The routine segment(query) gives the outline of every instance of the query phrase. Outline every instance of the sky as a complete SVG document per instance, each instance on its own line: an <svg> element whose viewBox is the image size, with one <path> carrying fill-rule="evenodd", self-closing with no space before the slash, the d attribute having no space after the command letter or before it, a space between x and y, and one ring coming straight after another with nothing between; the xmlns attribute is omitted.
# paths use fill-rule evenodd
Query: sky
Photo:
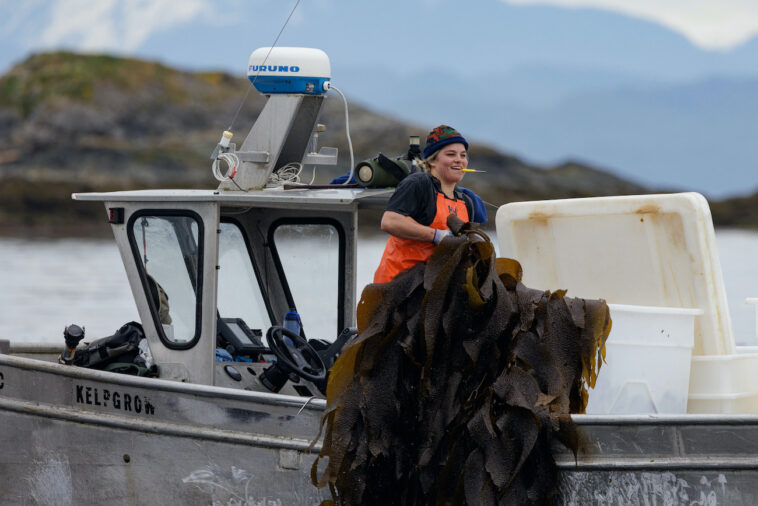
<svg viewBox="0 0 758 506"><path fill-rule="evenodd" d="M0 27L0 35L19 33L19 47L32 51L63 46L87 52L105 52L130 53L137 51L152 35L213 13L213 2L206 0L183 0L178 2L169 0L29 0L22 2L11 0L1 0L0 6L5 13L5 21Z"/></svg>
<svg viewBox="0 0 758 506"><path fill-rule="evenodd" d="M217 28L227 25L232 29L236 10L255 8L280 11L282 23L295 1L257 0L253 1L231 0L222 3L210 0L81 0L0 0L0 37L14 36L17 53L62 47L89 52L104 51L125 54L138 53L151 38L173 28L193 22L199 22ZM758 33L758 0L499 0L510 5L544 5L571 8L590 8L619 13L657 23L677 32L699 47L710 50L723 50L735 47ZM294 27L303 22L301 8L339 9L339 2L332 0L303 0L289 24ZM433 9L438 0L407 0Z"/></svg>
<svg viewBox="0 0 758 506"><path fill-rule="evenodd" d="M506 4L517 5L547 5L571 8L595 8L619 13L657 23L679 33L696 45L704 49L715 50L729 49L746 41L758 32L758 1L754 0L577 0L503 0Z"/></svg>

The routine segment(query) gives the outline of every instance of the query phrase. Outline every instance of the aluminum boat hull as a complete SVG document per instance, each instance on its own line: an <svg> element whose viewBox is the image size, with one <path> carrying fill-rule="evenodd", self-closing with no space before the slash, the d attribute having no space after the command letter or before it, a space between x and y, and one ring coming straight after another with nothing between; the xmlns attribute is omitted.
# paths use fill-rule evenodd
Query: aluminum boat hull
<svg viewBox="0 0 758 506"><path fill-rule="evenodd" d="M310 483L310 468L314 455L306 450L318 431L324 400L132 377L66 366L18 356L0 355L0 480L2 484L1 504L317 504L329 494ZM578 456L556 443L555 455L560 473L560 504L758 504L758 417L750 415L668 415L601 416L575 415L581 437Z"/></svg>
<svg viewBox="0 0 758 506"><path fill-rule="evenodd" d="M305 451L318 432L324 401L297 397L134 377L59 365L27 358L0 354L0 504L283 504L318 504L329 492L317 489L310 483L310 467L315 455Z"/></svg>

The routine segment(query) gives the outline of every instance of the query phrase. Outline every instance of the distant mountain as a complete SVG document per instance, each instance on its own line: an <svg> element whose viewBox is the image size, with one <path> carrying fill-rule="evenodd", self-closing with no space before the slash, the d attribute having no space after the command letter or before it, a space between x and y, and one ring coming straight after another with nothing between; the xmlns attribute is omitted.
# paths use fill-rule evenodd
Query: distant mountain
<svg viewBox="0 0 758 506"><path fill-rule="evenodd" d="M72 220L100 217L101 209L71 214L70 191L158 187L216 187L216 181L211 177L209 156L222 131L228 126L249 86L247 80L222 73L192 73L141 60L60 52L32 56L0 78L0 229L17 229L23 226L70 227ZM479 144L471 144L472 165L487 173L468 176L465 183L494 205L514 200L638 193L646 191L644 187L576 162L551 168L538 167ZM429 127L415 127L351 104L351 132L357 160L375 156L379 151L394 157L406 151L409 134L424 136ZM315 183L328 183L333 176L347 172L348 159L341 100L329 97L320 120L328 126L319 143L340 148L340 166L334 171L319 170ZM234 123L235 139L241 143L265 101L253 90Z"/></svg>
<svg viewBox="0 0 758 506"><path fill-rule="evenodd" d="M377 82L372 87L365 85L366 95L358 98L374 97L389 111L403 118L431 124L446 121L463 129L472 137L501 149L506 149L536 164L550 165L571 159L605 167L622 177L653 187L675 187L699 191L717 198L755 191L758 187L755 171L758 166L758 144L752 140L752 133L758 131L758 77L716 77L680 84L635 79L627 74L533 67L502 74L467 80L448 73L430 73L384 78L397 85L386 89Z"/></svg>
<svg viewBox="0 0 758 506"><path fill-rule="evenodd" d="M528 109L516 106L502 105L491 107L492 114L486 119L469 117L464 123L474 125L472 135L499 146L504 141L516 152L538 163L552 163L565 157L588 161L612 168L616 174L650 186L656 185L696 190L717 198L736 193L744 195L758 190L758 144L752 138L758 127L758 78L714 78L683 85L660 87L648 90L623 88L577 94L543 109Z"/></svg>

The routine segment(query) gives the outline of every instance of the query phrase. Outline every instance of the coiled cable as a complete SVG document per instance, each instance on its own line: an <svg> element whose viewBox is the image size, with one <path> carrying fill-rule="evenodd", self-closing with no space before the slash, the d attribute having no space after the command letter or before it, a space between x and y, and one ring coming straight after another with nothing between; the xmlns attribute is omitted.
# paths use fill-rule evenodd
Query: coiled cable
<svg viewBox="0 0 758 506"><path fill-rule="evenodd" d="M229 152L221 152L214 160L212 166L212 172L214 176L218 181L223 182L233 180L237 172L237 168L240 163L239 157L235 153ZM225 174L221 174L220 169L220 161L227 163L227 170Z"/></svg>
<svg viewBox="0 0 758 506"><path fill-rule="evenodd" d="M303 169L303 164L299 162L291 162L272 172L266 186L271 187L281 186L285 184L300 184L300 175ZM314 167L312 178L308 185L311 185L315 179L315 165Z"/></svg>

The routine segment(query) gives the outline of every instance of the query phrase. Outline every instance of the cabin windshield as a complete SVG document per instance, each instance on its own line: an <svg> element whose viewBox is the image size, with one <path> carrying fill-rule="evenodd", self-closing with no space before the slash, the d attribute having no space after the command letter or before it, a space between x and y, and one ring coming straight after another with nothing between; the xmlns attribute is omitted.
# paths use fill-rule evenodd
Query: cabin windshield
<svg viewBox="0 0 758 506"><path fill-rule="evenodd" d="M200 312L201 302L197 294L202 293L200 285L201 279L202 252L198 240L201 231L200 218L188 212L174 214L161 211L145 211L134 214L129 224L129 239L142 275L152 312L161 338L167 346L174 348L187 348L196 344L200 334Z"/></svg>
<svg viewBox="0 0 758 506"><path fill-rule="evenodd" d="M236 223L222 222L220 226L219 241L218 307L220 318L241 318L249 329L256 329L264 335L267 329L273 324L270 310L254 265L242 231Z"/></svg>
<svg viewBox="0 0 758 506"><path fill-rule="evenodd" d="M304 330L309 338L314 338L333 342L343 326L340 309L344 296L341 292L345 280L344 265L344 233L338 223L328 219L318 220L285 220L274 223L272 227L272 242L289 291L288 298L292 307L296 308L302 320Z"/></svg>

